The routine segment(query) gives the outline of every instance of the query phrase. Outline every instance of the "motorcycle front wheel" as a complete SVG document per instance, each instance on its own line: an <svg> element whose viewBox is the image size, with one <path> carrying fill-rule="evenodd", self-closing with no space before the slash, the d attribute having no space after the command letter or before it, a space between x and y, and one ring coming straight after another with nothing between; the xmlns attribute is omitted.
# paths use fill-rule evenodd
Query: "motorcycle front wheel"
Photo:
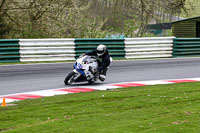
<svg viewBox="0 0 200 133"><path fill-rule="evenodd" d="M65 85L71 85L74 81L74 77L76 73L74 72L70 72L67 77L66 77L64 81Z"/></svg>

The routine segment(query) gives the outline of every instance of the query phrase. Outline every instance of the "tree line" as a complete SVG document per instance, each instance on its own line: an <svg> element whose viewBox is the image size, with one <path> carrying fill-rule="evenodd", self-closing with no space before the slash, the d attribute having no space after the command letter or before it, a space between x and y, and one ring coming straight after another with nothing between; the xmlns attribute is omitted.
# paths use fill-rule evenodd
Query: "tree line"
<svg viewBox="0 0 200 133"><path fill-rule="evenodd" d="M128 37L139 37L144 35L146 31L146 24L152 23L171 22L174 15L175 16L179 16L182 14L186 14L188 17L191 8L187 7L189 0L2 0L0 3L0 38L69 38L103 38L107 35L116 34L122 34Z"/></svg>

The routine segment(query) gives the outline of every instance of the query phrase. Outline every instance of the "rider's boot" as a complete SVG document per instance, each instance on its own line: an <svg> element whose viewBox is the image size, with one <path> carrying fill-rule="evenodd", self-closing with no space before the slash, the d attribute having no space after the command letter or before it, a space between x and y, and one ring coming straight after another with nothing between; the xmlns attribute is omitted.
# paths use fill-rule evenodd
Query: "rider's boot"
<svg viewBox="0 0 200 133"><path fill-rule="evenodd" d="M99 80L101 80L103 82L106 78L106 76L102 74L99 76Z"/></svg>
<svg viewBox="0 0 200 133"><path fill-rule="evenodd" d="M101 72L99 78L99 80L103 81L101 82L105 81L106 77L106 75L108 68L107 68Z"/></svg>

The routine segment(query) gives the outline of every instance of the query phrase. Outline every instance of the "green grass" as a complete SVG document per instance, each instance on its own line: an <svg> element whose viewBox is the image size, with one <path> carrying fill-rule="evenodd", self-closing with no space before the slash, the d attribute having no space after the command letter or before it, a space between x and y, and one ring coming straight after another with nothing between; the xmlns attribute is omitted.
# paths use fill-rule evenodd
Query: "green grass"
<svg viewBox="0 0 200 133"><path fill-rule="evenodd" d="M48 97L32 100L27 100L16 102L17 106L0 107L0 132L12 132L10 133L23 132L40 132L53 133L57 132L60 133L64 132L75 133L131 133L135 132L146 133L195 133L200 132L200 82L195 82L191 83L182 83L167 85L144 86L142 87L124 88L107 91L98 91L56 96L52 97Z"/></svg>

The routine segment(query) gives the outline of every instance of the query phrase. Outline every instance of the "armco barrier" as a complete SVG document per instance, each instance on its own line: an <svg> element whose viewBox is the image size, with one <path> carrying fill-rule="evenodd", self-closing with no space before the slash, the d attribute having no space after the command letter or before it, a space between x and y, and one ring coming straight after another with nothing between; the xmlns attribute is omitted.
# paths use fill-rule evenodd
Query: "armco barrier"
<svg viewBox="0 0 200 133"><path fill-rule="evenodd" d="M0 62L27 62L50 61L59 61L74 60L81 54L87 52L96 48L100 44L106 45L108 49L110 54L114 59L137 58L153 58L172 57L172 53L173 41L174 37L150 37L148 38L136 38L114 39L90 38L86 39L34 39L4 40L0 40Z"/></svg>
<svg viewBox="0 0 200 133"><path fill-rule="evenodd" d="M173 57L195 57L200 56L200 38L174 38L173 53Z"/></svg>
<svg viewBox="0 0 200 133"><path fill-rule="evenodd" d="M76 49L75 47L76 57L77 57L83 53L87 52L96 48L99 44L103 44L107 46L109 52L112 57L112 58L117 59L125 59L125 50L124 39L75 39L75 41Z"/></svg>
<svg viewBox="0 0 200 133"><path fill-rule="evenodd" d="M21 56L20 61L23 62L30 62L35 61L33 62L40 61L60 61L71 60L75 60L75 53L74 49L75 49L74 39L20 39L20 54Z"/></svg>
<svg viewBox="0 0 200 133"><path fill-rule="evenodd" d="M19 44L19 40L15 39L9 39L5 40L7 39L3 40L5 39L0 39L0 63L13 62L20 62Z"/></svg>
<svg viewBox="0 0 200 133"><path fill-rule="evenodd" d="M126 58L159 58L168 57L172 57L172 53L173 41L174 37L150 37L146 38L126 38L125 40Z"/></svg>

